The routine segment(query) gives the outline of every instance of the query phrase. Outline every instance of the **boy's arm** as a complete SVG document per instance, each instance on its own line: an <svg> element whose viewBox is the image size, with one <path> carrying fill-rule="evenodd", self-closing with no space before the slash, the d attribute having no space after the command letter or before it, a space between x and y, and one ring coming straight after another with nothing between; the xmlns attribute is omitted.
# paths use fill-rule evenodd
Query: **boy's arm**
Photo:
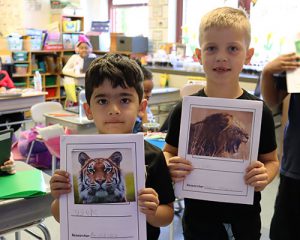
<svg viewBox="0 0 300 240"><path fill-rule="evenodd" d="M254 162L249 166L247 167L246 171L245 180L246 184L248 184L254 187L255 187L255 191L262 191L274 178L277 175L279 167L279 163L276 150L272 151L272 152L264 154L259 154L258 158L259 160Z"/></svg>
<svg viewBox="0 0 300 240"><path fill-rule="evenodd" d="M59 205L59 199L56 199L52 202L51 207L51 212L53 216L57 222L60 222L60 218Z"/></svg>
<svg viewBox="0 0 300 240"><path fill-rule="evenodd" d="M171 145L167 143L166 143L164 147L163 152L168 166L169 160L170 158L176 156L177 156L178 152L178 148L174 147Z"/></svg>
<svg viewBox="0 0 300 240"><path fill-rule="evenodd" d="M170 224L172 222L174 214L173 205L173 203L165 204L160 204L158 194L153 188L145 188L139 191L139 193L138 200L139 198L139 203L140 211L146 215L146 219L149 224L156 227L166 226Z"/></svg>
<svg viewBox="0 0 300 240"><path fill-rule="evenodd" d="M157 227L161 227L169 225L172 221L173 220L174 212L173 203L168 203L170 204L163 204L158 206L156 211L155 215L147 215L146 218L148 223L153 226Z"/></svg>
<svg viewBox="0 0 300 240"><path fill-rule="evenodd" d="M285 71L294 70L298 67L300 66L300 63L296 61L300 59L299 58L295 53L291 53L289 54L285 54L278 57L272 61L267 64L264 68L261 77L261 89L264 100L271 108L275 107L281 103L284 98L287 94L286 90L281 90L276 87L276 82L275 82L273 74L280 73Z"/></svg>
<svg viewBox="0 0 300 240"><path fill-rule="evenodd" d="M66 194L71 192L71 186L70 182L69 175L66 171L58 169L51 178L50 180L50 184L51 194L54 199L54 200L51 205L51 212L54 217L58 222L60 221L59 204L59 199L62 194Z"/></svg>
<svg viewBox="0 0 300 240"><path fill-rule="evenodd" d="M169 144L166 143L163 151L171 177L173 182L179 182L184 180L185 178L193 169L191 162L185 159L178 156L178 148L174 147Z"/></svg>

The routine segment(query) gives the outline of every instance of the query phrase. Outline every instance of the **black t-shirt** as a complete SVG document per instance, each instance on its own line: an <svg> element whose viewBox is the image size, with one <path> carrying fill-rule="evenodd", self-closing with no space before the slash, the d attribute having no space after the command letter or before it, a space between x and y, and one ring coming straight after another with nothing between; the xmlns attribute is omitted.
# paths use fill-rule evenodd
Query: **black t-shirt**
<svg viewBox="0 0 300 240"><path fill-rule="evenodd" d="M217 220L218 221L230 223L232 219L238 219L246 216L259 214L260 210L260 192L255 192L254 197L254 204L250 205L227 203L191 199L185 198L185 213L184 217L187 224L196 224L197 219L200 217ZM274 122L271 110L263 102L263 108L259 149L258 154L265 154L274 151L277 147L276 143ZM166 138L166 142L174 147L178 148L180 128L180 124L182 107L182 102L179 102L173 111L169 123L169 129ZM248 93L247 91L243 90L243 94L236 99L256 100L261 101L262 100ZM207 97L203 89L191 96L196 96Z"/></svg>
<svg viewBox="0 0 300 240"><path fill-rule="evenodd" d="M162 151L148 142L144 140L145 146L145 156L146 174L147 172L146 179L146 187L152 188L158 193L159 199L160 204L166 204L174 202L175 198L171 179L167 165ZM147 223L147 240L154 240L159 238L160 228L152 226Z"/></svg>

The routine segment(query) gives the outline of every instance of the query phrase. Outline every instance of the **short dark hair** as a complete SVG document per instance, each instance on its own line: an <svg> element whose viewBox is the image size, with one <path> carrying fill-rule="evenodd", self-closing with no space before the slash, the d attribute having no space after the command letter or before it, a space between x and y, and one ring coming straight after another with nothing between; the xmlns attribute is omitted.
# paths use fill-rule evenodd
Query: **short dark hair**
<svg viewBox="0 0 300 240"><path fill-rule="evenodd" d="M133 87L136 91L139 98L139 102L141 102L143 98L143 81L144 77L141 69L135 61L126 56L118 54L113 54L109 53L95 59L91 64L85 76L85 91L87 103L90 104L90 100L94 89L103 84L104 80L109 80L113 88L115 88L119 86L123 88Z"/></svg>
<svg viewBox="0 0 300 240"><path fill-rule="evenodd" d="M142 65L141 61L139 59L135 59L136 63L137 62L141 69L143 73L144 77L144 81L147 80L151 80L153 79L153 75L151 71L150 71Z"/></svg>

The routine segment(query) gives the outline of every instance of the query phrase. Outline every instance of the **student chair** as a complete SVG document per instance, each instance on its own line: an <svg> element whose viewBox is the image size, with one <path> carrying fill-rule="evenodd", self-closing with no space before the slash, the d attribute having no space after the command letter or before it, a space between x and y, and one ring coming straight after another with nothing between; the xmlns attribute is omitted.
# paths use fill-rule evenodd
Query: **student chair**
<svg viewBox="0 0 300 240"><path fill-rule="evenodd" d="M36 124L40 123L45 124L45 118L44 114L47 113L55 112L63 110L63 108L61 104L57 102L40 102L42 103L38 103L32 106L30 110L32 119L35 123Z"/></svg>
<svg viewBox="0 0 300 240"><path fill-rule="evenodd" d="M187 83L182 87L181 87L180 91L180 95L183 99L184 96L188 96L193 94L197 92L204 87L205 87L206 83L205 79L203 78L195 80L191 79L187 81Z"/></svg>
<svg viewBox="0 0 300 240"><path fill-rule="evenodd" d="M40 102L42 103L38 103L32 106L30 110L32 119L36 125L39 124L45 124L45 118L44 114L46 113L57 112L63 110L63 108L61 104L57 102ZM29 161L33 148L35 141L44 141L42 140L34 140L32 142L27 156L26 163L29 163ZM56 164L56 155L54 154L52 154L52 172L54 172Z"/></svg>

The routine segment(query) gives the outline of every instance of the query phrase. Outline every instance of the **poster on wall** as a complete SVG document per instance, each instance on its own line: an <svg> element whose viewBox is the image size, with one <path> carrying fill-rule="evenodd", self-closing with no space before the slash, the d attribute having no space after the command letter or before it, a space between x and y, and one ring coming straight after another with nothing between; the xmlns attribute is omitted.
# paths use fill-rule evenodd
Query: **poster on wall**
<svg viewBox="0 0 300 240"><path fill-rule="evenodd" d="M62 136L61 141L61 168L66 170L70 175L70 182L72 186L71 193L60 196L60 219L61 239L89 239L93 238L102 239L146 239L146 216L139 211L138 200L138 190L144 188L145 182L144 147L143 134L124 134L102 135L70 135Z"/></svg>
<svg viewBox="0 0 300 240"><path fill-rule="evenodd" d="M260 135L262 108L262 101L258 101L231 99L200 97L188 96L183 99L181 123L179 143L179 156L189 160L193 166L193 171L182 181L175 184L175 195L181 198L189 198L220 202L224 202L248 204L253 204L254 188L246 184L244 180L245 170L253 161L257 160Z"/></svg>

